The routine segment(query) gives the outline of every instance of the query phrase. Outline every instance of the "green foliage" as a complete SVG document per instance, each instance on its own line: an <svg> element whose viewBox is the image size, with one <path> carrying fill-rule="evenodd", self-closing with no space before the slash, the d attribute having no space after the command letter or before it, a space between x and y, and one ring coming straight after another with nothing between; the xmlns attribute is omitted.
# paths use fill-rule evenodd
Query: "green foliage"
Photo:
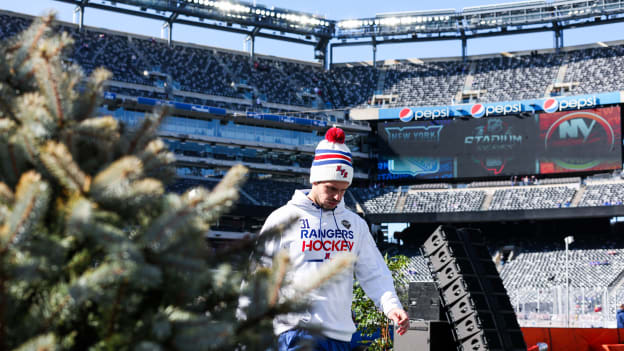
<svg viewBox="0 0 624 351"><path fill-rule="evenodd" d="M134 130L124 129L110 116L95 116L105 82L111 74L99 68L86 78L79 66L63 61L62 56L73 44L69 35L56 33L52 27L53 19L51 15L38 20L21 35L0 44L0 350L235 350L265 350L273 341L271 320L275 315L299 310L304 306L296 301L276 299L276 294L282 287L289 262L285 261L276 270L264 269L253 272L250 266L263 254L253 241L241 241L234 247L217 250L206 243L204 235L213 223L238 200L238 191L248 172L243 166L234 166L214 190L195 188L181 195L165 193L165 185L175 175L174 157L155 133L167 112L165 108L145 117L143 123ZM250 305L242 310L248 318L240 321L236 316L241 293L249 297ZM284 229L285 225L264 236L258 246ZM242 281L248 282L241 291Z"/></svg>
<svg viewBox="0 0 624 351"><path fill-rule="evenodd" d="M359 284L355 281L354 286L354 299L352 303L352 311L354 312L357 329L363 336L370 337L380 330L380 337L374 340L367 345L369 351L379 351L392 350L393 345L389 329L391 321L377 308L372 300L366 296L365 292ZM402 255L398 255L390 257L386 254L384 259L393 277L399 298L403 301L403 296L405 292L401 290L399 286L396 286L396 282L404 280L404 276L403 269L408 265L408 257Z"/></svg>

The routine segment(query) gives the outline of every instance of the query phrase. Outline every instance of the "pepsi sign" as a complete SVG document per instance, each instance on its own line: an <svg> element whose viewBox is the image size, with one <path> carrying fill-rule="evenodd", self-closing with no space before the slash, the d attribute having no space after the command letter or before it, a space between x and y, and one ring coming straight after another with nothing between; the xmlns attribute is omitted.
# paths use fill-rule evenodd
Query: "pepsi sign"
<svg viewBox="0 0 624 351"><path fill-rule="evenodd" d="M574 97L557 99L553 98L549 98L545 100L542 105L543 110L548 113L552 113L558 111L573 109L580 109L596 107L597 105L597 98L595 95L588 97Z"/></svg>
<svg viewBox="0 0 624 351"><path fill-rule="evenodd" d="M448 107L444 107L442 108L404 108L399 111L399 119L403 122L409 122L413 119L421 119L425 118L430 119L450 117L450 112Z"/></svg>
<svg viewBox="0 0 624 351"><path fill-rule="evenodd" d="M519 102L515 102L513 103L495 103L486 105L479 103L473 105L470 110L471 116L475 118L479 118L484 116L497 115L505 115L513 113L519 113L523 111L522 104Z"/></svg>
<svg viewBox="0 0 624 351"><path fill-rule="evenodd" d="M371 112L372 109L366 109L366 115L370 117L360 119L375 119L385 120L398 118L404 122L421 119L431 119L452 117L471 116L475 118L487 117L496 115L501 116L526 112L538 113L542 111L549 113L568 110L576 110L594 108L604 105L617 104L623 101L619 92L609 92L590 95L582 95L541 99L495 102L497 103L485 103L463 104L442 106L391 108L382 108Z"/></svg>

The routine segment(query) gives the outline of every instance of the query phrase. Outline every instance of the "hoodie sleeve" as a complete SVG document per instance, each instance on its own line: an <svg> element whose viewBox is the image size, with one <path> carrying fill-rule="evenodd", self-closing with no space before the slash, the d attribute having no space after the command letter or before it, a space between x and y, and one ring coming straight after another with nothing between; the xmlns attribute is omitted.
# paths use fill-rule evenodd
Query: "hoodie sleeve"
<svg viewBox="0 0 624 351"><path fill-rule="evenodd" d="M355 266L355 274L357 279L367 295L373 300L376 306L381 308L386 317L390 311L395 308L403 308L396 293L392 276L381 254L378 249L366 224L363 223L359 226L363 229L360 232L361 242Z"/></svg>

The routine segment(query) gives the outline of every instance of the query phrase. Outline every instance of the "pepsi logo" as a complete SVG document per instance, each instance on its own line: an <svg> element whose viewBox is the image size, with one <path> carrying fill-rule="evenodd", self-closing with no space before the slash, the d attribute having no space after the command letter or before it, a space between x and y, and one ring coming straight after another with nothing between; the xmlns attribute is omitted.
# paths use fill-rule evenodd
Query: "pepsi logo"
<svg viewBox="0 0 624 351"><path fill-rule="evenodd" d="M554 112L558 110L559 105L558 101L552 98L551 98L544 100L542 108L545 112L550 113Z"/></svg>
<svg viewBox="0 0 624 351"><path fill-rule="evenodd" d="M483 117L485 114L485 107L483 104L479 103L475 104L474 104L471 109L471 113L472 117L477 118Z"/></svg>
<svg viewBox="0 0 624 351"><path fill-rule="evenodd" d="M399 117L401 121L406 122L407 122L411 121L414 116L414 112L409 108L403 108L399 113Z"/></svg>

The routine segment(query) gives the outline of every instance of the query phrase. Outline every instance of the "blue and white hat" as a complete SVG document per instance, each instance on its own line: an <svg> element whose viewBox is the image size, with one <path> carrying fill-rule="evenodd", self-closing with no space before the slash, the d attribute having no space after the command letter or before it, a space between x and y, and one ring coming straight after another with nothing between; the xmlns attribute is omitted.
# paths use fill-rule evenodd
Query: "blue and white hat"
<svg viewBox="0 0 624 351"><path fill-rule="evenodd" d="M315 156L310 171L310 183L326 181L343 181L351 184L353 176L353 169L351 153L348 147L344 144L345 138L345 134L343 130L339 128L333 127L328 130L324 138L318 145L315 151Z"/></svg>

